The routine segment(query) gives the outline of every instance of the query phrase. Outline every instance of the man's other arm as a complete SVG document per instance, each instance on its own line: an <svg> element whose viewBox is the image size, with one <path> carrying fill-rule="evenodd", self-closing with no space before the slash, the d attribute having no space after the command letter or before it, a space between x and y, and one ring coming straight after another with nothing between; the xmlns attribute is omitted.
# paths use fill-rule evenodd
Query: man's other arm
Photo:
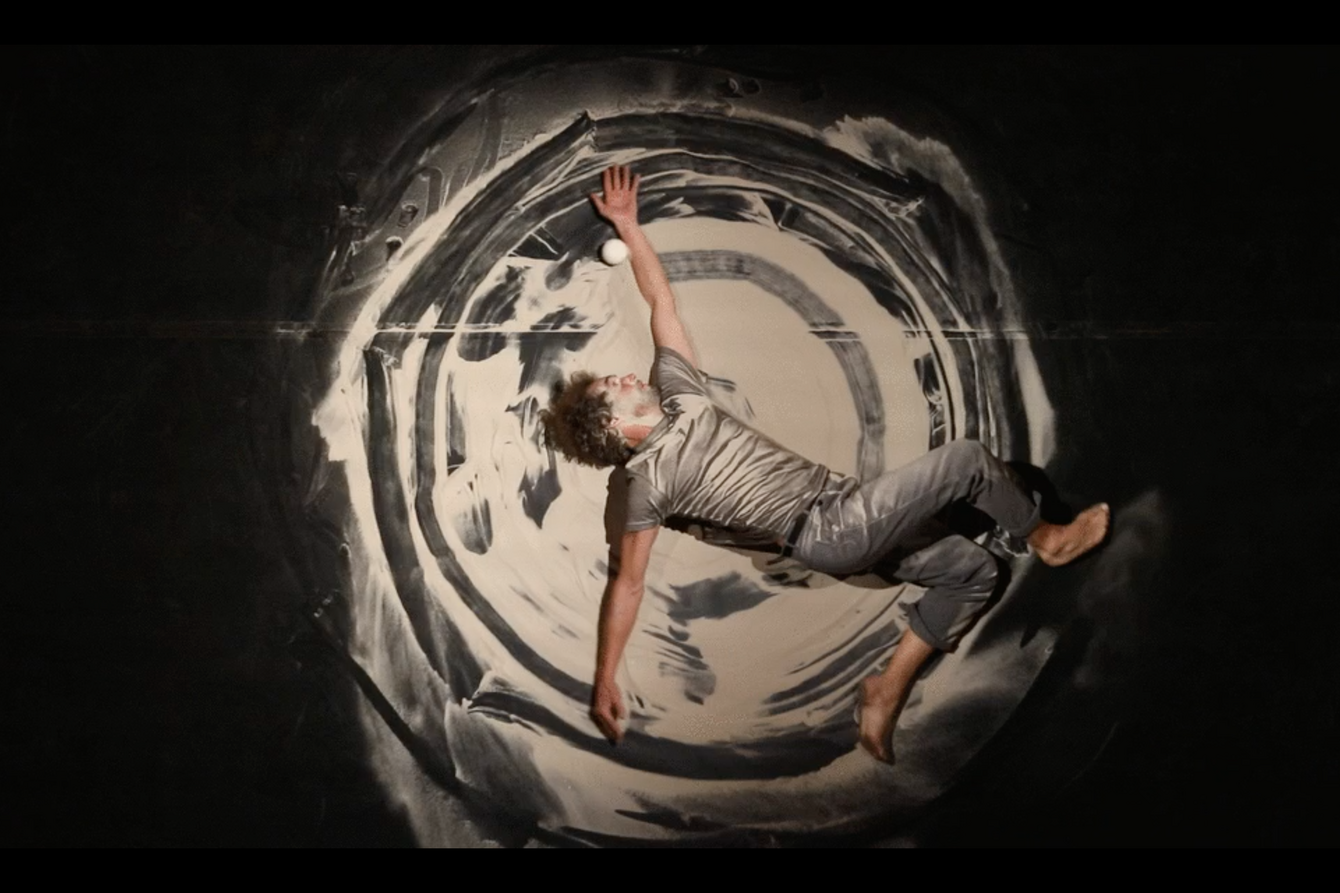
<svg viewBox="0 0 1340 893"><path fill-rule="evenodd" d="M599 620L596 671L592 697L591 716L604 735L612 742L617 743L623 735L622 721L627 717L621 691L614 679L635 622L644 592L644 583L651 552L659 527L649 529L625 533L621 542L620 570L604 595Z"/></svg>
<svg viewBox="0 0 1340 893"><path fill-rule="evenodd" d="M613 225L620 239L628 246L630 263L640 292L651 308L651 327L654 345L670 348L680 354L696 368L698 364L686 331L680 318L674 294L658 256L639 224L637 213L637 193L640 177L632 174L627 166L612 166L605 171L602 178L603 194L592 194L591 199L599 214Z"/></svg>

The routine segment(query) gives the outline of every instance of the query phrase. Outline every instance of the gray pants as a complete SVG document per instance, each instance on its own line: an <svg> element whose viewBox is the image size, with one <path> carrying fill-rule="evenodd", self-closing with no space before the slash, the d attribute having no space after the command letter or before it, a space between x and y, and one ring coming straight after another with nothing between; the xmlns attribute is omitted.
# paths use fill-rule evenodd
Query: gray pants
<svg viewBox="0 0 1340 893"><path fill-rule="evenodd" d="M863 572L878 564L898 579L928 588L921 600L909 609L909 625L921 639L941 650L953 650L995 588L998 570L995 557L979 545L938 525L937 516L953 502L963 500L984 512L1014 536L1026 537L1040 521L1036 497L1024 489L1013 471L977 441L960 440L951 442L906 465L866 482L834 474L811 510L792 554L811 568L831 575Z"/></svg>

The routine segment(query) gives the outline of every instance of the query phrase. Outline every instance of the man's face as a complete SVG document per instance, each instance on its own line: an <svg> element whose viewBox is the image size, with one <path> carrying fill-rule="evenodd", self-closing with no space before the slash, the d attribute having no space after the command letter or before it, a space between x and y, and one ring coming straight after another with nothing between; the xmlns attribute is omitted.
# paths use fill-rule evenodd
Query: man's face
<svg viewBox="0 0 1340 893"><path fill-rule="evenodd" d="M613 418L625 421L633 421L644 417L649 412L655 409L660 400L654 388L637 378L636 374L630 373L623 376L611 375L598 379L590 385L590 393L604 396L610 401Z"/></svg>

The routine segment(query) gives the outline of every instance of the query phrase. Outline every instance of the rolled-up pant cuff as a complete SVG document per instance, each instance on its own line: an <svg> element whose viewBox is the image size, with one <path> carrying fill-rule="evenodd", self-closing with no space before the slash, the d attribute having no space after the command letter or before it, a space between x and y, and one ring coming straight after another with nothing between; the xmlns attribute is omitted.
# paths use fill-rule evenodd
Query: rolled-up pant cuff
<svg viewBox="0 0 1340 893"><path fill-rule="evenodd" d="M956 649L966 630L951 630L933 631L928 625L920 609L920 601L908 607L907 614L910 630L916 634L918 638L939 651L952 652ZM966 626L970 625L972 617L969 617Z"/></svg>

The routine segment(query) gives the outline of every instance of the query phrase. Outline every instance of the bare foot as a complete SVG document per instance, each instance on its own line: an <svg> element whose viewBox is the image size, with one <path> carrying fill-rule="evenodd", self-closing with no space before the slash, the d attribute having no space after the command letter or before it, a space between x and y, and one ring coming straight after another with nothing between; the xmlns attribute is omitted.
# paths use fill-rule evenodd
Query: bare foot
<svg viewBox="0 0 1340 893"><path fill-rule="evenodd" d="M1098 546L1106 537L1110 520L1110 506L1105 503L1100 503L1083 510L1067 525L1056 525L1044 522L1028 536L1028 541L1043 562L1054 567L1068 564Z"/></svg>
<svg viewBox="0 0 1340 893"><path fill-rule="evenodd" d="M896 694L891 697L880 683L882 677L872 676L862 681L857 708L860 744L868 752L877 759L886 763L893 763L891 739L895 718L901 698Z"/></svg>

